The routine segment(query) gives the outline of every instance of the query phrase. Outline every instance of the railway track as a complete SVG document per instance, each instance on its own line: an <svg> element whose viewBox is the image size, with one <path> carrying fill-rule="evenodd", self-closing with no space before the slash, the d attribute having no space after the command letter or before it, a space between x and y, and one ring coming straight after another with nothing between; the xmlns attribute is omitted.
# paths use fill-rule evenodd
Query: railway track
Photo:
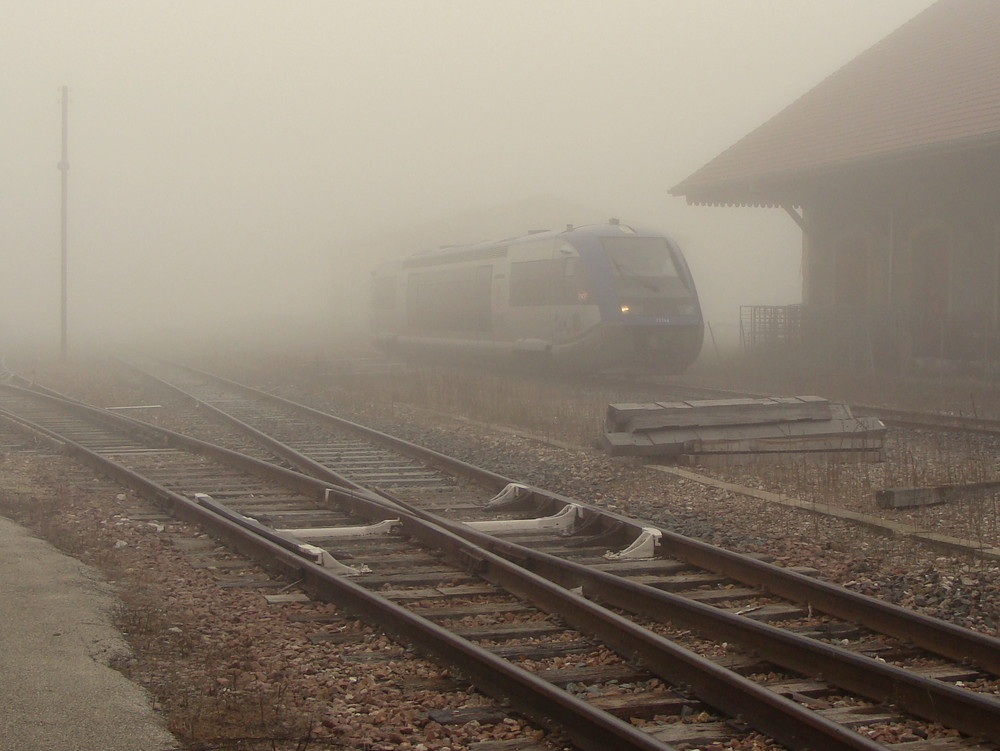
<svg viewBox="0 0 1000 751"><path fill-rule="evenodd" d="M368 617L407 642L418 644L459 669L482 689L504 699L523 714L577 739L579 748L669 749L668 745L605 710L560 688L558 683L584 682L593 687L604 681L639 680L660 684L649 671L629 667L599 643L465 570L466 560L482 554L453 536L418 519L407 518L375 495L329 488L329 484L249 457L74 404L3 387L0 391L0 408L5 417L142 493L153 497L179 517L203 526L235 548L300 583L307 590ZM597 653L591 660L607 667L594 672L564 670L547 682L544 672L532 672L503 657L504 648L491 651L468 640L535 640L544 634L547 644L515 650L538 660L547 654ZM337 553L350 561L352 547L367 561L362 585L353 582L360 570L334 560L330 554L253 521L248 515L264 507L273 518L338 530ZM406 602L445 601L449 598L476 598L473 606L419 612L405 607ZM701 703L661 689L644 698L648 707L664 704L679 709ZM481 622L446 628L435 621L462 623L471 617ZM391 536L372 533L378 527L395 531ZM495 623L498 613L511 615L511 621Z"/></svg>
<svg viewBox="0 0 1000 751"><path fill-rule="evenodd" d="M843 690L857 691L878 702L891 701L920 716L942 722L941 708L950 702L954 716L943 724L960 724L966 733L988 737L996 720L996 700L946 683L948 679L995 690L992 680L974 669L944 661L931 662L910 643L862 631L848 623L817 624L808 611L818 602L847 616L960 658L975 655L981 665L996 673L997 642L815 581L806 576L722 552L660 531L660 546L682 551L681 559L618 556L611 562L603 555L611 541L642 538L640 525L532 488L511 489L520 516L535 514L537 520L503 520L476 524L475 513L496 516L498 505L469 495L474 469L412 446L390 441L395 452L403 450L406 460L373 454L372 440L385 444L389 437L369 434L358 443L359 428L201 374L174 372L174 379L186 380L185 389L202 390L203 404L225 405L228 412L240 413L241 423L285 425L301 444L338 447L334 459L343 474L292 450L269 444L285 460L347 489L371 480L372 464L394 469L379 472L375 479L396 488L388 495L413 512L456 534L567 586L580 588L590 598L641 614L653 628L664 629L653 620L667 618L673 623L671 635L691 627L703 635L741 645L758 656L733 665L748 674L761 670L760 657L788 672L771 687L811 705L837 706L828 699ZM805 607L777 601L756 588L734 586L733 571L748 584L774 589L799 589ZM847 724L893 723L871 703L863 710L853 710ZM564 523L568 506L573 508L573 528L588 530L569 545L562 533L552 535L552 526ZM604 635L624 654L638 654L635 640L622 638L620 623ZM488 494L509 480L487 473L478 479ZM768 626L765 620L801 621L798 634ZM659 673L685 676L683 664L663 664ZM321 543L324 535L298 527L295 535ZM860 655L833 646L846 640L861 648ZM442 519L437 513L448 508L466 523ZM697 572L690 560L711 560L711 567ZM493 572L479 552L473 568ZM691 682L704 698L717 690ZM320 422L328 432L334 423L336 435L316 436ZM821 672L829 683L802 679ZM269 513L264 519L281 525L281 518ZM920 670L907 669L906 662L920 665ZM724 609L705 604L720 601ZM411 502L424 501L423 510ZM973 707L960 708L971 699Z"/></svg>

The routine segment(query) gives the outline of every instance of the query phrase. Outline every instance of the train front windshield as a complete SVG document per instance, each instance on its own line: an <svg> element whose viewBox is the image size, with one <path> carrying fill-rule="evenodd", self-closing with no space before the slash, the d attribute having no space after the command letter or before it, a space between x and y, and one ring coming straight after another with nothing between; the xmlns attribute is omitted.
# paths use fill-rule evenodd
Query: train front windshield
<svg viewBox="0 0 1000 751"><path fill-rule="evenodd" d="M689 294L665 239L654 237L603 237L601 240L615 276L617 293L623 297L640 297Z"/></svg>

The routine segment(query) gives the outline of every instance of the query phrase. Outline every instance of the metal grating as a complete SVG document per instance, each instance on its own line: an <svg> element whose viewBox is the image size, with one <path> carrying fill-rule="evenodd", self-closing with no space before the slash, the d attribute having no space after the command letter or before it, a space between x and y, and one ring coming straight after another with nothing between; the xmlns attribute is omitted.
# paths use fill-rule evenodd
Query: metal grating
<svg viewBox="0 0 1000 751"><path fill-rule="evenodd" d="M797 345L801 340L802 306L796 304L784 306L756 305L745 305L740 307L740 342L744 351L766 348L783 347Z"/></svg>

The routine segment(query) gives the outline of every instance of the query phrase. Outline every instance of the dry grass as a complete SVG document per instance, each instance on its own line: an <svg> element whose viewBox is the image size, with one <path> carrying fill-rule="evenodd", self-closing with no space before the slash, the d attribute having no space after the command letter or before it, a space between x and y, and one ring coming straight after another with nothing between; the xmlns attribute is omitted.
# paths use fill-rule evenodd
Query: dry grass
<svg viewBox="0 0 1000 751"><path fill-rule="evenodd" d="M291 690L289 683L278 681L263 690L254 686L223 685L214 677L213 664L223 656L217 651L206 652L197 639L198 623L180 621L186 614L168 611L162 578L131 551L115 549L114 536L107 528L108 511L101 508L102 499L114 498L119 489L109 483L107 490L88 494L59 480L59 459L37 457L12 459L6 456L0 474L0 512L61 550L100 570L108 580L115 582L119 602L112 619L132 648L132 656L117 656L110 665L147 688L164 712L167 726L191 751L305 751L309 749L345 748L341 743L313 738L314 717L300 711L286 711L285 695Z"/></svg>
<svg viewBox="0 0 1000 751"><path fill-rule="evenodd" d="M364 401L369 410L392 416L399 404L462 416L479 421L514 426L554 439L588 445L600 434L607 404L617 399L611 391L592 389L583 394L555 378L503 372L499 373L439 365L405 363L389 369L377 376L347 372L332 374L330 380Z"/></svg>
<svg viewBox="0 0 1000 751"><path fill-rule="evenodd" d="M668 385L657 392L648 386L616 390L581 381L573 383L555 378L410 362L395 364L376 373L318 369L308 377L289 380L310 384L318 393L332 384L340 386L371 413L393 418L401 405L420 407L490 423L505 424L549 438L582 446L591 445L601 432L608 403L670 398ZM977 435L924 431L890 431L886 441L886 461L877 464L792 462L758 468L734 469L723 474L734 482L758 486L828 507L847 508L869 514L893 515L875 506L875 492L888 488L972 483L997 479L1000 474L993 444ZM780 361L767 363L743 359L687 378L691 383L725 375L730 384L752 392L815 394L837 399L853 393L858 401L876 402L865 393L906 395L927 410L942 403L927 396L940 391L939 381L901 380L867 371L853 381L847 373L812 373L787 367ZM918 509L895 514L903 520L936 528L944 523L953 529L949 532L990 546L1000 537L1000 513L993 495L950 503L946 516L940 509ZM947 393L952 402L975 401L980 414L992 400L983 395L992 391L992 384L980 383L978 396L970 396L964 382Z"/></svg>
<svg viewBox="0 0 1000 751"><path fill-rule="evenodd" d="M956 365L945 365L938 368L913 366L895 373L817 358L814 353L783 349L748 354L733 348L714 358L703 356L685 376L690 382L758 393L791 395L814 394L855 404L870 404L925 411L939 411L963 416L1000 418L1000 372L985 377Z"/></svg>

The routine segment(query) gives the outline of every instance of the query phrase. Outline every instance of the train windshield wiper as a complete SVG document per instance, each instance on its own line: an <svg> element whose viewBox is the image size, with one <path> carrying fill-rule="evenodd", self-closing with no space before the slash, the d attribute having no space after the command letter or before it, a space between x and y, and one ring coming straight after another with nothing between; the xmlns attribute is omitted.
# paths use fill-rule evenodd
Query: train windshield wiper
<svg viewBox="0 0 1000 751"><path fill-rule="evenodd" d="M645 276L626 265L616 258L609 256L611 262L619 276L636 281L642 286L655 292L659 292L660 288L658 284L650 280Z"/></svg>

